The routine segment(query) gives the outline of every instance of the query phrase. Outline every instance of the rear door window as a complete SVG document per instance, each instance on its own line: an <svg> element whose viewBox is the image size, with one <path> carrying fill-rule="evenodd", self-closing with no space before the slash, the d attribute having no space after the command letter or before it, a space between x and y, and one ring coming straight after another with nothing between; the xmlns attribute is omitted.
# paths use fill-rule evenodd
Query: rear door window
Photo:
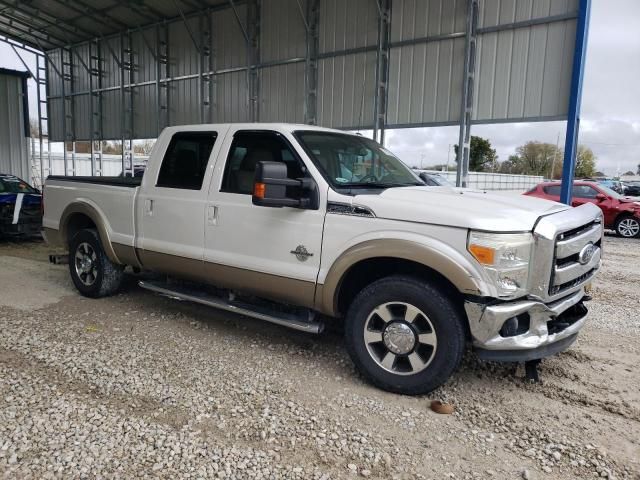
<svg viewBox="0 0 640 480"><path fill-rule="evenodd" d="M572 190L572 194L574 198L595 199L598 193L594 188L588 185L574 185Z"/></svg>
<svg viewBox="0 0 640 480"><path fill-rule="evenodd" d="M543 187L544 192L549 195L555 196L559 196L560 194L560 189L561 189L560 185L553 185L549 186Z"/></svg>
<svg viewBox="0 0 640 480"><path fill-rule="evenodd" d="M201 189L211 153L217 137L217 132L179 132L173 136L163 159L156 185L158 187L197 190Z"/></svg>

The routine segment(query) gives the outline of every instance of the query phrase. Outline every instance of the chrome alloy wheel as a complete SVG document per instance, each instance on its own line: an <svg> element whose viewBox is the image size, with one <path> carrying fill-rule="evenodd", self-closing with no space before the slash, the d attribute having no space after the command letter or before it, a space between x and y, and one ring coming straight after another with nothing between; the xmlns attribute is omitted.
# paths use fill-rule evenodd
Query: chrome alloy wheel
<svg viewBox="0 0 640 480"><path fill-rule="evenodd" d="M78 277L83 284L90 287L96 280L98 271L98 262L96 253L91 245L86 242L78 244L74 259L75 270Z"/></svg>
<svg viewBox="0 0 640 480"><path fill-rule="evenodd" d="M416 307L410 304L402 302L389 302L378 306L369 315L364 326L364 339L369 355L380 367L394 374L405 375L415 374L425 369L432 362L437 346L437 337L432 324L426 314Z"/></svg>
<svg viewBox="0 0 640 480"><path fill-rule="evenodd" d="M633 218L625 218L620 221L618 225L618 231L621 236L629 238L637 236L640 231L640 222Z"/></svg>

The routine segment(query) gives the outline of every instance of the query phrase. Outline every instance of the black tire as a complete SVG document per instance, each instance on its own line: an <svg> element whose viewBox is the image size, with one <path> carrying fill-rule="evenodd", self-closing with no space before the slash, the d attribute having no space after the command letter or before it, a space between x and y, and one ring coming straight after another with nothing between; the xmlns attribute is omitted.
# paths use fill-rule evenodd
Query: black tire
<svg viewBox="0 0 640 480"><path fill-rule="evenodd" d="M431 284L410 276L390 276L377 281L363 289L356 297L348 309L345 325L345 340L348 352L358 369L371 383L380 388L391 392L412 395L424 394L432 391L446 382L460 364L465 348L465 335L462 316L450 298ZM414 321L409 324L417 341L417 333L430 332L435 333L436 345L432 350L425 346L427 350L417 351L424 346L416 343L412 351L404 355L396 355L392 369L405 368L404 374L396 373L384 368L379 362L386 352L390 354L386 341L376 342L365 342L365 328L370 333L373 322L383 320L372 312L382 305L390 312L398 308L405 308L405 313L409 308L401 305L408 304L418 309L423 316L417 315ZM421 359L429 357L429 361L424 361L425 366L413 373L413 363L409 361L409 357L413 352L420 353ZM382 324L381 331L387 331L390 323L405 323L395 319ZM381 353L377 360L373 358L379 350ZM398 319L407 314L400 311ZM422 322L423 326L418 328L418 322Z"/></svg>
<svg viewBox="0 0 640 480"><path fill-rule="evenodd" d="M616 233L620 236L626 238L634 238L640 236L640 220L632 215L622 215L616 220L615 227Z"/></svg>
<svg viewBox="0 0 640 480"><path fill-rule="evenodd" d="M71 239L69 247L69 269L72 280L78 291L84 296L92 298L98 298L112 295L118 291L124 276L124 266L112 263L105 253L96 229L85 229L80 231ZM89 265L91 268L88 274L78 267L77 253L84 258L89 257L93 259Z"/></svg>

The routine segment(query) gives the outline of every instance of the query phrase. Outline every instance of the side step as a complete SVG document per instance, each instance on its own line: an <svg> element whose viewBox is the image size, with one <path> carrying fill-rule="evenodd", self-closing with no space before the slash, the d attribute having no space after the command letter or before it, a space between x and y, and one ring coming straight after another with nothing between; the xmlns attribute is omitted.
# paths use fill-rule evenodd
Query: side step
<svg viewBox="0 0 640 480"><path fill-rule="evenodd" d="M139 286L146 289L174 299L194 302L230 312L254 318L308 333L319 334L324 330L324 324L314 320L314 312L308 311L308 315L299 315L277 311L263 306L254 305L236 300L227 299L200 291L186 288L175 285L145 281L140 281Z"/></svg>

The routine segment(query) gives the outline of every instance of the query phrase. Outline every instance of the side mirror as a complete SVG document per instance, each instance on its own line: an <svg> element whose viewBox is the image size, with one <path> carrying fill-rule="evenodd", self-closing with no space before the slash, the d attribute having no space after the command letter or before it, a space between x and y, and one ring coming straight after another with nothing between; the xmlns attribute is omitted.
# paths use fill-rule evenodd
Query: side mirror
<svg viewBox="0 0 640 480"><path fill-rule="evenodd" d="M602 194L603 193L598 193L596 196L597 201L600 202L601 202L607 199L606 195Z"/></svg>
<svg viewBox="0 0 640 480"><path fill-rule="evenodd" d="M317 209L319 201L315 183L308 178L294 179L287 178L287 165L282 162L260 161L256 166L252 199L253 205L269 207L285 207Z"/></svg>

